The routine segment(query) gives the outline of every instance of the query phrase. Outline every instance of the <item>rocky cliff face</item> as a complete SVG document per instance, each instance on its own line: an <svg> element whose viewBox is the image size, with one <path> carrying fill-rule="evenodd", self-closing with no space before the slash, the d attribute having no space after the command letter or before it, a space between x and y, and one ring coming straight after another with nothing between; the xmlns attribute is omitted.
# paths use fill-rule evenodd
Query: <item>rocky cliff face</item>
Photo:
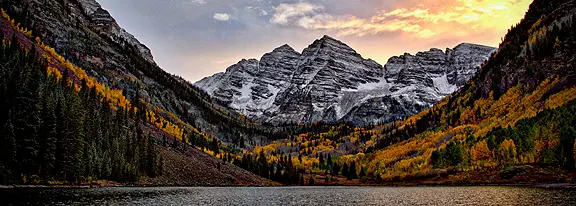
<svg viewBox="0 0 576 206"><path fill-rule="evenodd" d="M325 36L315 41L300 54L286 44L263 56L260 61L254 59L241 61L237 64L230 67L224 72L201 80L195 84L216 98L224 102L234 109L256 120L273 123L296 123L322 121L329 122L343 121L358 124L370 124L390 121L417 113L431 106L460 87L476 73L476 69L496 48L464 43L445 51L434 49L414 55L406 54L396 57L392 57L384 67L372 60L366 59L344 43L330 37Z"/></svg>

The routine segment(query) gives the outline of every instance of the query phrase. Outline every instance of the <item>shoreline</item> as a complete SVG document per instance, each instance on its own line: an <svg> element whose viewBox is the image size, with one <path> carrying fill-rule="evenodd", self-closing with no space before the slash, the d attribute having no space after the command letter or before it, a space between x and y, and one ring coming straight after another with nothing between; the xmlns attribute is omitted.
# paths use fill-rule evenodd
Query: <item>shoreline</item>
<svg viewBox="0 0 576 206"><path fill-rule="evenodd" d="M0 190L13 189L84 189L107 188L121 187L142 188L162 188L171 187L196 188L200 187L213 188L255 188L266 187L270 188L281 187L488 187L492 186L505 187L524 187L533 188L556 189L576 189L576 183L539 183L535 184L521 183L505 183L501 184L497 183L480 183L476 184L472 183L468 184L432 184L428 183L418 184L396 184L377 184L355 185L309 185L301 186L297 185L291 186L290 185L286 186L223 186L207 185L203 186L199 185L139 185L124 184L104 185L0 185Z"/></svg>

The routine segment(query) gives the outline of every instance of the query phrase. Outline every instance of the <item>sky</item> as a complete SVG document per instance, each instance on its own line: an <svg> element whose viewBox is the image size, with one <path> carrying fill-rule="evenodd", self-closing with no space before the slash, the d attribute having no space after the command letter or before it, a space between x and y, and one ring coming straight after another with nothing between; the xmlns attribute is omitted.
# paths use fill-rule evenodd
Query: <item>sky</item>
<svg viewBox="0 0 576 206"><path fill-rule="evenodd" d="M104 9L108 10L121 26L150 48L156 62L165 70L193 82L222 71L242 59L259 58L264 54L284 44L289 44L297 51L301 51L315 40L328 35L344 42L354 49L365 58L370 58L384 65L390 57L400 55L408 52L413 54L419 51L426 51L432 48L451 48L463 42L479 44L497 47L507 30L521 20L532 0L98 0Z"/></svg>

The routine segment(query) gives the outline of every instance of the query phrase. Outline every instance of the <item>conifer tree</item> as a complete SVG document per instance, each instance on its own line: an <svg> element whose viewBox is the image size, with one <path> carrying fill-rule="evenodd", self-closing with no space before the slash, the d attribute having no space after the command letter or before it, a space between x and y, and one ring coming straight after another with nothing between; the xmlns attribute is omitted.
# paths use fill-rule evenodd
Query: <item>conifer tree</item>
<svg viewBox="0 0 576 206"><path fill-rule="evenodd" d="M39 113L40 109L38 98L39 84L40 80L39 75L39 71L34 71L29 64L21 63L25 65L20 72L19 77L20 81L17 86L21 89L17 89L14 107L15 108L14 119L14 127L18 148L18 159L22 174L28 176L37 173L38 155L38 147L37 138L40 121ZM27 61L29 60L23 57L23 61Z"/></svg>
<svg viewBox="0 0 576 206"><path fill-rule="evenodd" d="M347 176L349 180L353 179L356 179L357 177L356 167L356 163L354 160L350 165L349 171Z"/></svg>
<svg viewBox="0 0 576 206"><path fill-rule="evenodd" d="M574 129L570 126L563 126L561 129L560 134L561 148L563 160L563 164L565 168L571 171L575 171L574 148L574 144L576 136L576 133Z"/></svg>
<svg viewBox="0 0 576 206"><path fill-rule="evenodd" d="M42 135L40 148L41 166L40 170L43 177L48 179L54 175L54 171L56 168L56 159L57 137L57 120L55 110L55 96L47 94L50 92L45 91L46 94L44 100L43 99L44 104L42 112L42 125L40 130ZM53 89L49 86L46 86L45 89Z"/></svg>
<svg viewBox="0 0 576 206"><path fill-rule="evenodd" d="M349 168L347 164L348 163L344 163L342 167L342 175L346 176L347 178L349 175Z"/></svg>
<svg viewBox="0 0 576 206"><path fill-rule="evenodd" d="M12 123L12 116L11 111L9 111L7 120L0 130L0 184L4 184L4 185L12 183L16 178L18 171L16 170L17 166L17 146L16 142L15 137L14 127Z"/></svg>

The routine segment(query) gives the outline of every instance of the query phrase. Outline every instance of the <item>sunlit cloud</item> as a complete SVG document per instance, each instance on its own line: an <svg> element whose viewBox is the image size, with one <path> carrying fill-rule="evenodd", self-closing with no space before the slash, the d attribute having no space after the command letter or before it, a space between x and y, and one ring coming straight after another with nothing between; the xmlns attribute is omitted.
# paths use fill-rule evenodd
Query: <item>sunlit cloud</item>
<svg viewBox="0 0 576 206"><path fill-rule="evenodd" d="M309 28L308 21L310 21L314 18L318 18L322 16L322 14L318 14L316 11L323 9L323 6L319 5L312 4L305 2L293 4L281 4L274 8L275 13L271 18L270 22L277 24L284 25L296 25L301 26L305 28Z"/></svg>
<svg viewBox="0 0 576 206"><path fill-rule="evenodd" d="M326 35L332 36L348 44L364 57L373 59L381 64L385 64L390 57L408 52L414 53L432 48L451 48L463 42L473 43L497 47L502 37L511 26L519 22L527 10L531 0L407 0L400 1L380 0L161 0L98 0L116 19L122 27L134 35L151 49L158 64L169 71L195 81L212 74L223 71L230 65L241 59L257 58L283 44L288 44L300 52L316 39Z"/></svg>
<svg viewBox="0 0 576 206"><path fill-rule="evenodd" d="M463 36L472 31L494 29L506 29L519 20L531 1L527 0L485 0L481 1L467 0L456 0L452 2L445 2L442 8L437 9L427 8L423 5L410 8L397 8L390 11L382 11L369 18L362 18L352 15L333 15L322 12L323 6L303 2L295 4L282 4L275 8L275 13L270 22L285 26L297 26L307 29L320 29L336 31L338 35L344 36L353 35L360 36L377 34L383 32L404 32L420 38L429 38L447 33Z"/></svg>
<svg viewBox="0 0 576 206"><path fill-rule="evenodd" d="M228 21L230 19L230 15L226 13L215 13L213 17L215 20L222 21Z"/></svg>

